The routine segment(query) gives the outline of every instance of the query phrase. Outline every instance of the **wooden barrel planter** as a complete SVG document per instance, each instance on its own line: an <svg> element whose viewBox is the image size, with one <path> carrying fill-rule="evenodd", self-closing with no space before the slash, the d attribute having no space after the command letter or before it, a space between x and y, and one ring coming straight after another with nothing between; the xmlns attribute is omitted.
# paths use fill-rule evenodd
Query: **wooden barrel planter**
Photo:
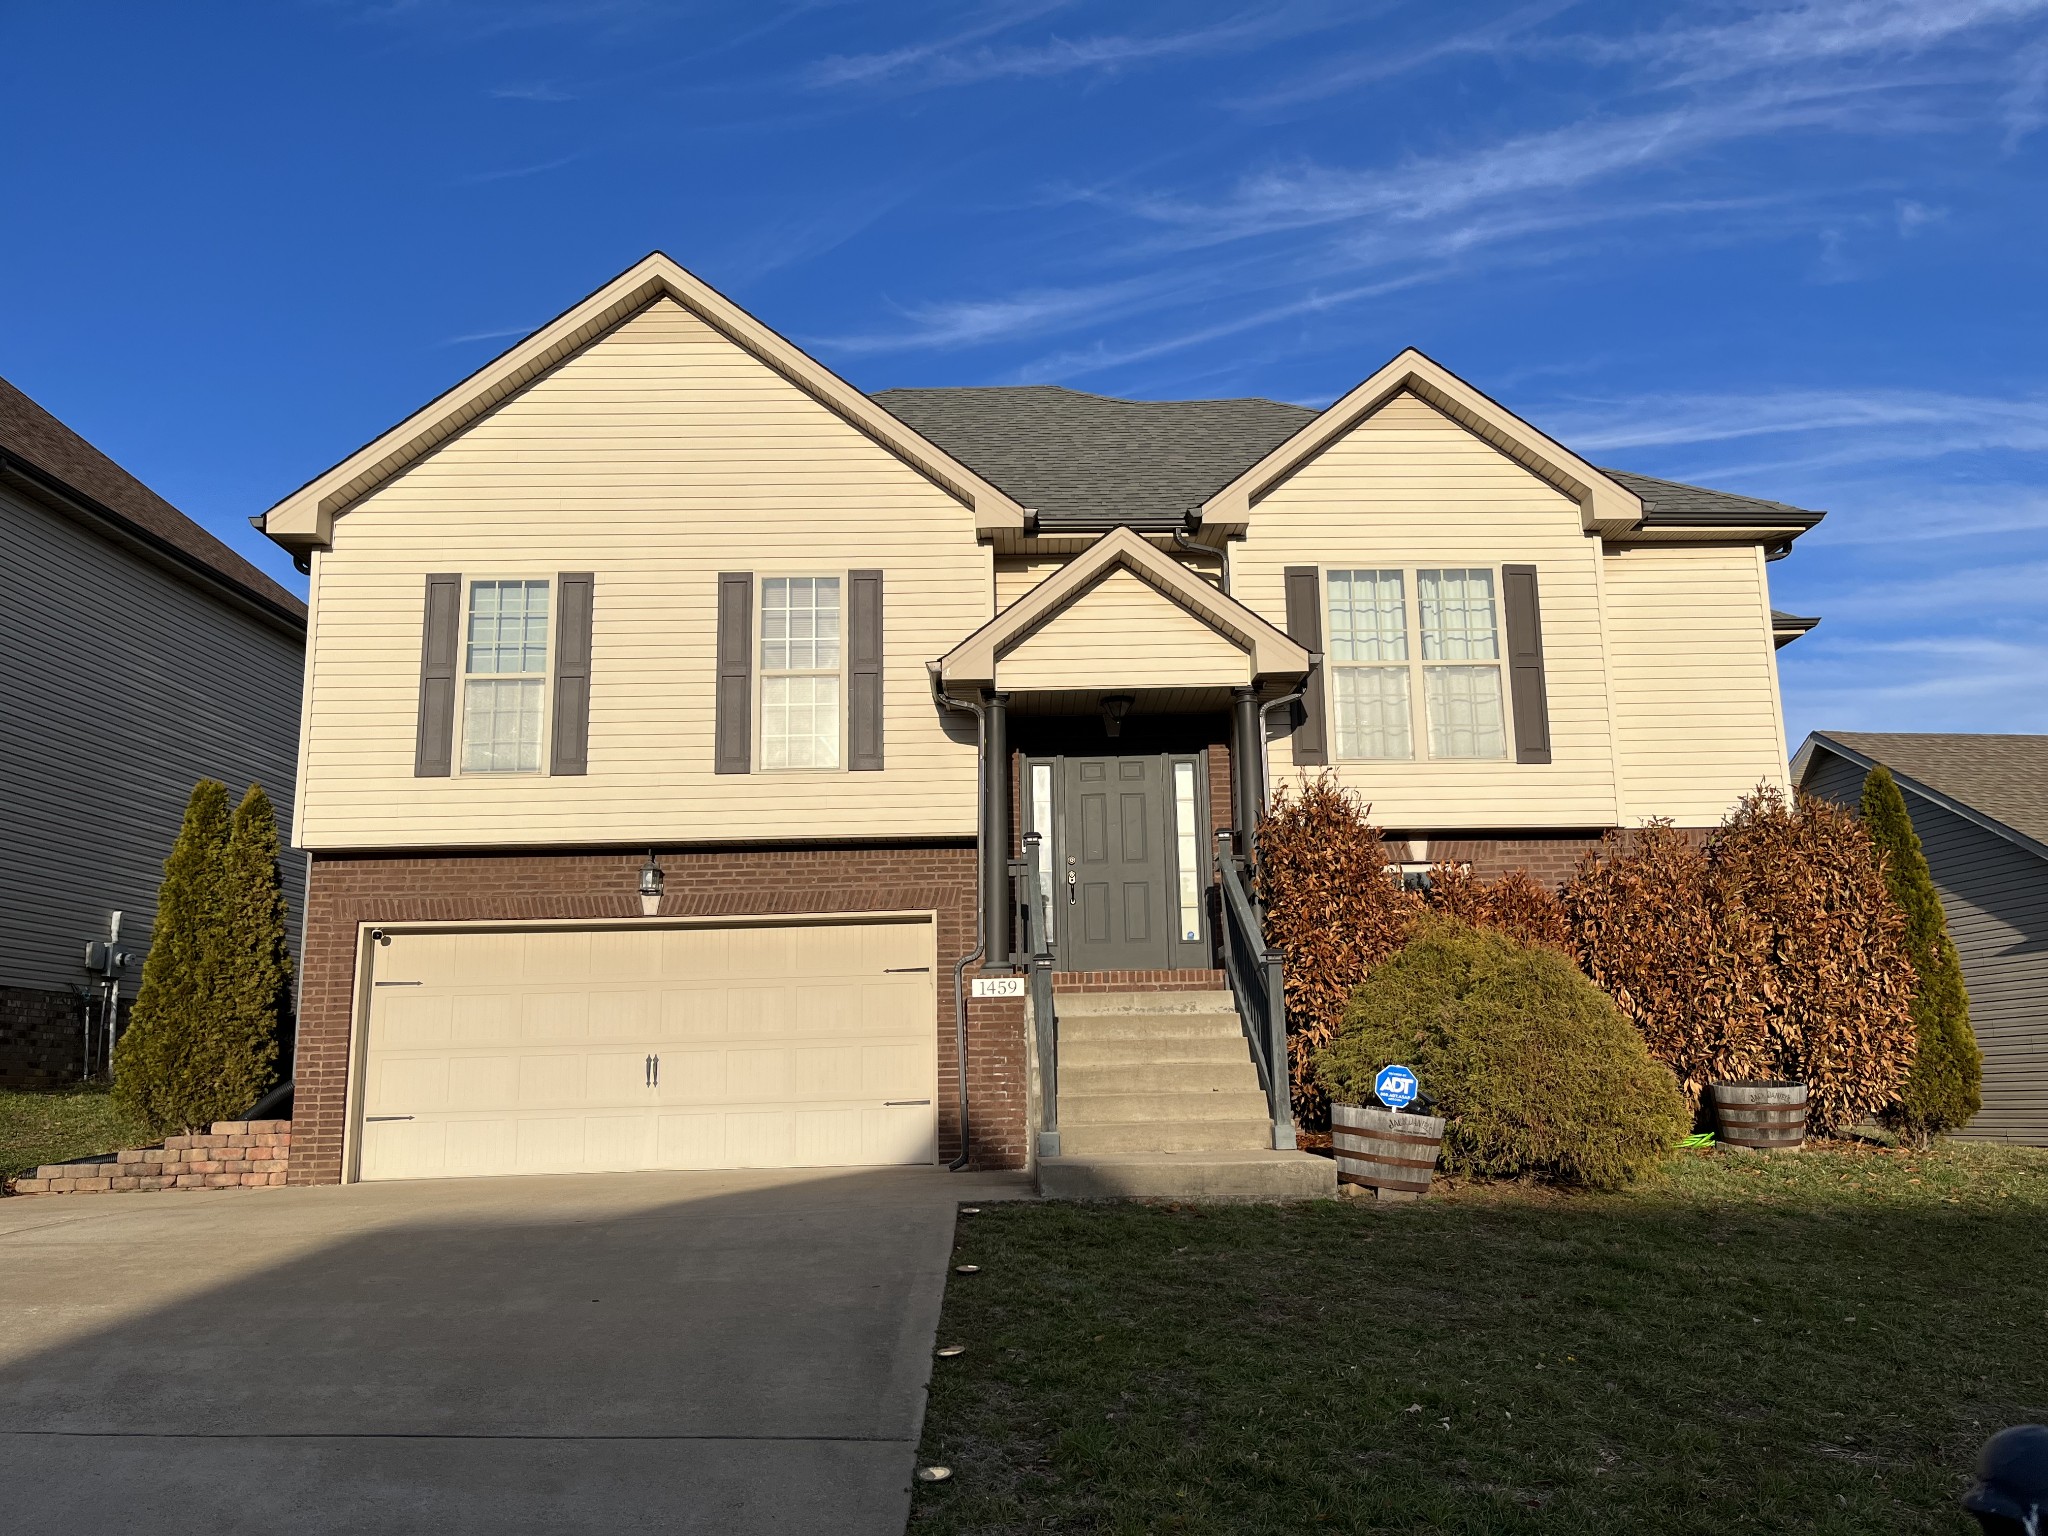
<svg viewBox="0 0 2048 1536"><path fill-rule="evenodd" d="M1371 1189L1380 1201L1414 1200L1427 1192L1440 1151L1446 1121L1439 1117L1333 1103L1331 1110L1332 1141L1340 1181Z"/></svg>
<svg viewBox="0 0 2048 1536"><path fill-rule="evenodd" d="M1805 1083L1769 1081L1711 1083L1710 1090L1721 1140L1730 1145L1758 1151L1800 1151L1806 1134L1807 1090Z"/></svg>

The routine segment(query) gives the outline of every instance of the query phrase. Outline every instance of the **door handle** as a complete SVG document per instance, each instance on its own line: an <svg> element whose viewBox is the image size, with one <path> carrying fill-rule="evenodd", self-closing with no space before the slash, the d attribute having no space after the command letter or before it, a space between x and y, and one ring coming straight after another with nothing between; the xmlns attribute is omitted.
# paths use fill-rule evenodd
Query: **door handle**
<svg viewBox="0 0 2048 1536"><path fill-rule="evenodd" d="M370 1115L364 1117L366 1123L377 1123L414 1120L415 1116L410 1115Z"/></svg>
<svg viewBox="0 0 2048 1536"><path fill-rule="evenodd" d="M659 1083L660 1059L658 1053L652 1057L653 1072L652 1077L652 1085L658 1089Z"/></svg>
<svg viewBox="0 0 2048 1536"><path fill-rule="evenodd" d="M654 1086L654 1064L655 1058L651 1053L643 1058L643 1084L650 1088Z"/></svg>
<svg viewBox="0 0 2048 1536"><path fill-rule="evenodd" d="M1077 878L1076 871L1070 867L1067 873L1067 882L1069 890L1070 906L1077 903Z"/></svg>

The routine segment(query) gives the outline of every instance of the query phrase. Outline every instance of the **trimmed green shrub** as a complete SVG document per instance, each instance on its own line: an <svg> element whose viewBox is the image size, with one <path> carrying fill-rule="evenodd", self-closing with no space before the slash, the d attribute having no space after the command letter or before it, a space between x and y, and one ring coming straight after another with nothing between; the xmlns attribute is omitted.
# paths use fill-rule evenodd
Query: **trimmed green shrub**
<svg viewBox="0 0 2048 1536"><path fill-rule="evenodd" d="M210 1064L199 1046L224 986L220 936L226 921L223 870L229 823L225 784L205 778L194 786L178 836L164 865L165 873L136 1001L113 1055L113 1097L124 1110L160 1133L187 1131L211 1122Z"/></svg>
<svg viewBox="0 0 2048 1536"><path fill-rule="evenodd" d="M114 1052L113 1096L123 1109L159 1134L195 1131L245 1112L275 1078L279 1024L289 1000L290 957L285 945L284 904L277 869L278 844L274 812L259 786L252 786L230 823L225 785L206 779L195 785L166 869L135 1007Z"/></svg>
<svg viewBox="0 0 2048 1536"><path fill-rule="evenodd" d="M1529 1177L1594 1189L1617 1188L1645 1175L1691 1126L1687 1104L1669 1070L1651 1058L1638 1030L1562 952L1440 917L1425 918L1406 947L1377 967L1356 991L1328 1048L1315 1060L1318 1079L1332 1101L1372 1105L1372 1080L1383 1066L1396 1062L1411 1066L1447 1121L1442 1163L1448 1173L1495 1178Z"/></svg>
<svg viewBox="0 0 2048 1536"><path fill-rule="evenodd" d="M1963 1126L1981 1107L1981 1056L1968 1018L1969 1003L1958 956L1947 929L1944 910L1902 794L1889 771L1880 764L1866 776L1861 797L1861 818L1884 859L1885 883L1905 918L1904 944L1917 982L1910 1009L1915 1037L1915 1057L1900 1087L1898 1102L1886 1112L1887 1121L1917 1141Z"/></svg>

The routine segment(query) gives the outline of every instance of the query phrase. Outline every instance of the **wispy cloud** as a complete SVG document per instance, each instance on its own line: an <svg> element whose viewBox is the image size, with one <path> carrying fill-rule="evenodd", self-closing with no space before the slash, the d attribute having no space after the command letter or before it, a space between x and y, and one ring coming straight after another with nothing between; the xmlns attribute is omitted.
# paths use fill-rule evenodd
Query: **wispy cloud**
<svg viewBox="0 0 2048 1536"><path fill-rule="evenodd" d="M1496 19L1457 26L1450 35L1406 49L1377 48L1346 54L1284 84L1235 97L1229 105L1252 111L1299 105L1412 73L1455 58L1500 54L1529 32L1580 4L1582 0L1537 0Z"/></svg>
<svg viewBox="0 0 2048 1536"><path fill-rule="evenodd" d="M436 344L437 347L447 347L484 341L499 340L529 335L537 327L526 326L466 333L445 338Z"/></svg>
<svg viewBox="0 0 2048 1536"><path fill-rule="evenodd" d="M569 154L525 165L475 173L460 178L460 185L481 185L541 174L561 168L579 159L580 154Z"/></svg>
<svg viewBox="0 0 2048 1536"><path fill-rule="evenodd" d="M1728 443L1741 440L1816 434L1856 439L1838 463L1865 458L1922 458L1955 452L1997 450L2048 453L2048 398L1977 395L1911 389L1827 390L1777 389L1734 394L1663 394L1598 405L1569 405L1547 412L1544 419L1581 450L1604 453L1635 448Z"/></svg>
<svg viewBox="0 0 2048 1536"><path fill-rule="evenodd" d="M815 86L878 85L925 89L960 86L998 79L1048 78L1079 73L1111 74L1144 65L1220 54L1269 43L1333 25L1333 13L1326 8L1292 4L1250 10L1220 22L1155 33L1101 34L1068 38L1055 35L1040 41L995 44L986 41L1062 6L1043 3L994 18L941 39L877 53L838 56L819 61L808 76Z"/></svg>
<svg viewBox="0 0 2048 1536"><path fill-rule="evenodd" d="M528 101L538 103L561 103L577 99L575 94L552 84L538 83L537 84L509 85L493 88L489 94L495 99Z"/></svg>

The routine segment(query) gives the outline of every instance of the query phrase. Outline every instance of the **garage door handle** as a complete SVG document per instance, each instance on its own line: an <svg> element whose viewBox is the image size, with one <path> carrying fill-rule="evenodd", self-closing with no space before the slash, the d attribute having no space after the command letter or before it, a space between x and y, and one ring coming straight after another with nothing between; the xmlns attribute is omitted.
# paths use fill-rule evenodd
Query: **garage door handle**
<svg viewBox="0 0 2048 1536"><path fill-rule="evenodd" d="M658 1086L659 1064L658 1055L650 1054L644 1059L644 1085L651 1088Z"/></svg>
<svg viewBox="0 0 2048 1536"><path fill-rule="evenodd" d="M365 1116L365 1123L371 1123L402 1121L410 1121L414 1119L414 1115L383 1115L379 1116Z"/></svg>
<svg viewBox="0 0 2048 1536"><path fill-rule="evenodd" d="M912 967L905 967L885 968L884 974L925 973L929 973L931 968L927 966L916 966Z"/></svg>
<svg viewBox="0 0 2048 1536"><path fill-rule="evenodd" d="M925 1097L924 1099L910 1100L884 1101L884 1107L921 1106L931 1105L931 1099Z"/></svg>

